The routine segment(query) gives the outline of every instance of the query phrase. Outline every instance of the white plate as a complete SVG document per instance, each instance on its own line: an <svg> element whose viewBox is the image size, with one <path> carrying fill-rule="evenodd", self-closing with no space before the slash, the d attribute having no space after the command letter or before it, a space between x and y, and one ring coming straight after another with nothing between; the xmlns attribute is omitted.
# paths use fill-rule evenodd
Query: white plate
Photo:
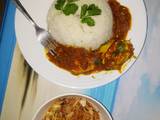
<svg viewBox="0 0 160 120"><path fill-rule="evenodd" d="M108 73L104 72L101 72L93 75L83 76L75 76L71 74L67 71L60 68L56 66L50 62L48 60L45 56L43 47L42 47L36 39L35 32L33 27L19 11L16 11L15 26L16 34L19 46L25 58L34 70L48 80L57 84L67 87L79 89L91 88L103 85L108 83L114 80L119 77L129 69L135 61L135 59L132 59L127 65L125 69L121 74L117 71L113 71ZM140 53L143 47L145 40L147 28L147 18L145 6L143 0L119 0L121 4L125 5L129 8L132 15L132 26L131 30L128 35L128 39L130 39L134 46L135 50L135 54L137 57ZM47 29L46 20L47 13L50 6L53 1L54 0L21 0L22 3L37 23L42 27Z"/></svg>

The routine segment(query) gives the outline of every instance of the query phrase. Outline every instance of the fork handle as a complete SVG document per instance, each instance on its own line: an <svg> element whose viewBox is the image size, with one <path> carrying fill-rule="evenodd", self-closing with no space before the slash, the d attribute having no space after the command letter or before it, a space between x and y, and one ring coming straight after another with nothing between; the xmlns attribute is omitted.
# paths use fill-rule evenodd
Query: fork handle
<svg viewBox="0 0 160 120"><path fill-rule="evenodd" d="M37 26L37 25L33 19L29 14L25 8L23 6L19 0L13 0L14 4L15 3L17 10L18 8L20 12L30 21L33 26Z"/></svg>

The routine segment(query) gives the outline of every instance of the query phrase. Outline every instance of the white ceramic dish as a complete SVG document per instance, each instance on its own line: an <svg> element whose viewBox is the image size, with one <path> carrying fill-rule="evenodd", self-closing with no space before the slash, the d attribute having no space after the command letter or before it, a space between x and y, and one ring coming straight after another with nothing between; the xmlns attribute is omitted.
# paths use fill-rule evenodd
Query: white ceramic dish
<svg viewBox="0 0 160 120"><path fill-rule="evenodd" d="M62 95L61 95L51 99L52 100L47 101L46 103L41 106L35 115L32 120L42 120L42 118L44 114L51 105L52 105L53 101L59 98L63 98L71 96L75 96L83 98L86 98L90 103L94 105L94 106L99 112L102 119L103 120L112 120L112 118L110 114L106 108L99 102L91 97L88 97L90 96L74 93L70 93Z"/></svg>
<svg viewBox="0 0 160 120"><path fill-rule="evenodd" d="M72 88L81 89L91 88L103 85L108 83L118 78L130 68L136 60L135 59L131 59L125 68L125 69L121 74L117 71L107 72L102 72L95 74L84 76L75 76L71 74L67 71L60 68L49 62L44 53L44 50L42 46L36 41L36 37L34 29L32 26L26 19L19 11L16 12L15 21L15 29L18 43L21 50L25 58L34 70L48 80L52 82L63 86ZM127 38L130 39L134 46L135 50L135 55L138 57L143 47L145 40L147 28L147 18L145 6L143 0L119 0L120 3L128 7L129 8L132 15L132 27L129 33ZM46 20L47 13L50 6L53 1L54 0L21 0L22 3L31 15L40 26L47 29Z"/></svg>

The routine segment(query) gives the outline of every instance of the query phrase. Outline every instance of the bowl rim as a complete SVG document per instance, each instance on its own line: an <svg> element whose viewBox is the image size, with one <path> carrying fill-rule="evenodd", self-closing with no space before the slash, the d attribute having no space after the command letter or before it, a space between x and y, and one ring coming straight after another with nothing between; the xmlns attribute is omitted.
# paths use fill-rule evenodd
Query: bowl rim
<svg viewBox="0 0 160 120"><path fill-rule="evenodd" d="M73 96L77 96L81 97L86 98L96 103L97 103L97 105L101 107L105 112L109 119L109 120L113 120L111 113L109 112L106 106L105 106L99 101L97 99L85 94L79 93L75 93L71 92L73 93L67 93L61 94L51 98L42 104L35 113L33 117L32 116L32 120L36 120L35 119L41 110L46 104L55 100L62 97Z"/></svg>

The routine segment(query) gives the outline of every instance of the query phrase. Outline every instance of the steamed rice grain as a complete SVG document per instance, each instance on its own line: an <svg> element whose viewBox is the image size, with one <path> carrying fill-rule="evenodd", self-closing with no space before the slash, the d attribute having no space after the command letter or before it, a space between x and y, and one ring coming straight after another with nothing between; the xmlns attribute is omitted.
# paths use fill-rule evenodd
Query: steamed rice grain
<svg viewBox="0 0 160 120"><path fill-rule="evenodd" d="M78 4L79 8L75 15L71 15L67 16L65 15L60 11L55 9L55 2L52 4L48 12L47 20L48 26L48 30L57 41L58 42L64 45L67 45L77 47L82 47L89 50L89 49L94 50L111 38L112 34L113 18L111 9L106 0L80 0L75 3ZM82 5L84 5L85 4L89 4L87 5L93 4L97 5L102 11L101 15L91 17L95 20L95 26L89 26L86 24L82 24L80 21L80 9Z"/></svg>

